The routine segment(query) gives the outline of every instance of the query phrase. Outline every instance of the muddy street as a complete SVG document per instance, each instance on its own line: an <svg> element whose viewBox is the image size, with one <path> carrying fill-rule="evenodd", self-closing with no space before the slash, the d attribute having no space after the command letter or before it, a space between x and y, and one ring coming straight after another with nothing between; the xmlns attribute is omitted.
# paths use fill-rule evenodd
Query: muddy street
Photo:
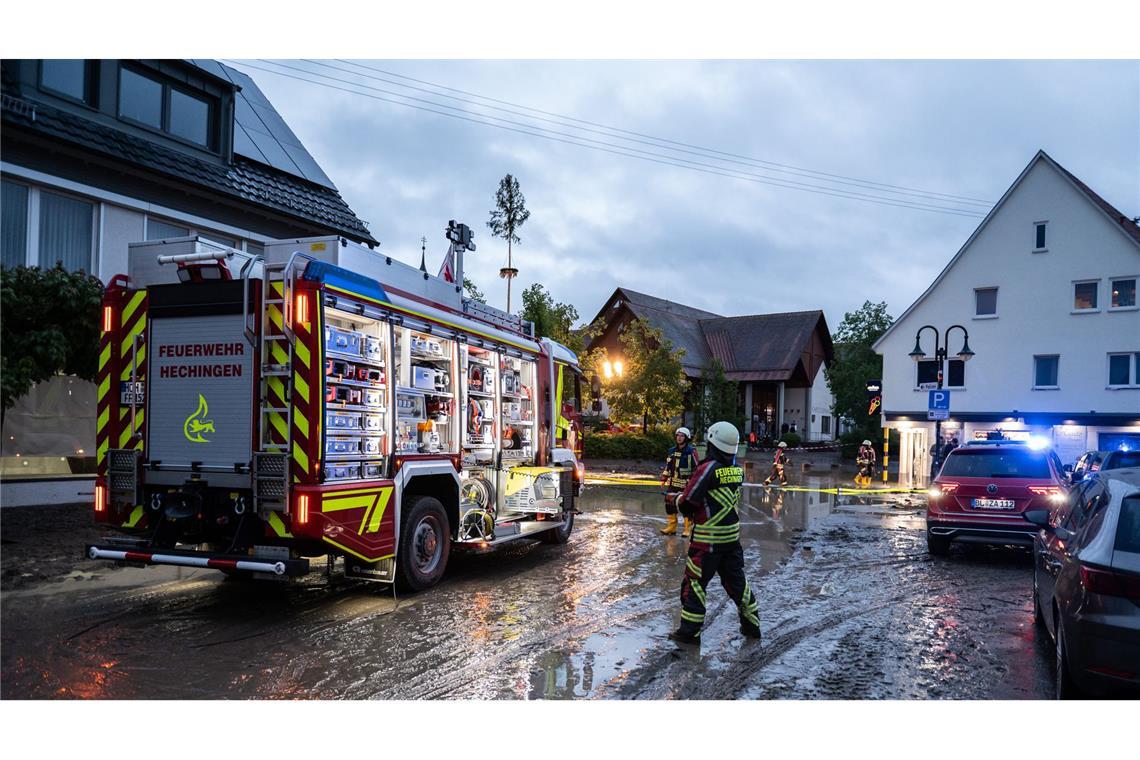
<svg viewBox="0 0 1140 760"><path fill-rule="evenodd" d="M701 648L680 649L664 637L679 620L678 590L685 562L685 540L657 534L665 522L659 495L654 488L612 485L589 487L569 545L522 543L493 554L454 557L443 583L426 593L398 598L386 587L326 579L320 571L293 586L225 580L221 573L165 567L121 568L80 559L86 515L71 516L78 527L55 537L54 551L33 540L47 512L3 509L2 698L533 699L594 698L647 699L725 699L1044 698L1052 695L1052 653L1031 621L1031 558L1027 550L982 547L956 550L948 559L927 556L920 507L903 495L852 496L826 493L827 479L809 477L802 492L749 488L742 518L747 571L759 598L763 643L742 638L735 609L716 581L709 587L709 613Z"/></svg>

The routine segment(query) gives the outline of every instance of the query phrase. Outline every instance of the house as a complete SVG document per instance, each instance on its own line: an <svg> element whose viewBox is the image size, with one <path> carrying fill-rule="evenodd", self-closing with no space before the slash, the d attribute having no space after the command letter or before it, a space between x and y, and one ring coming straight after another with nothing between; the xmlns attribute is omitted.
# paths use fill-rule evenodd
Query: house
<svg viewBox="0 0 1140 760"><path fill-rule="evenodd" d="M0 258L5 266L25 265L85 270L105 281L127 270L128 243L189 236L241 251L259 254L266 239L334 234L369 246L378 243L341 196L338 190L256 85L246 75L212 60L4 60L0 65L2 85L2 242ZM57 378L37 387L5 415L0 472L6 480L19 475L53 476L93 470L95 387L73 378ZM12 490L6 482L4 503L12 503Z"/></svg>
<svg viewBox="0 0 1140 760"><path fill-rule="evenodd" d="M739 409L745 421L745 434L754 429L762 436L795 430L804 440L833 440L838 431L831 409L833 399L824 379L823 369L833 356L832 340L822 310L727 317L621 287L616 289L592 321L601 331L587 344L587 351L603 347L612 362L621 360L623 350L620 337L634 319L660 331L674 348L682 350L681 365L691 387L686 396L685 424L695 424L703 373L718 359L727 379L739 383Z"/></svg>
<svg viewBox="0 0 1140 760"><path fill-rule="evenodd" d="M1140 227L1044 152L1038 153L929 287L874 345L883 361L883 425L901 432L900 468L902 477L923 477L930 471L929 448L935 440L935 423L928 421L928 387L936 387L939 370L950 393L949 416L939 432L963 442L1001 430L1007 437L1047 439L1065 463L1071 463L1085 450L1140 446L1140 312L1136 291L1140 273ZM926 325L936 327L946 361L935 360L935 333ZM972 356L957 358L967 336Z"/></svg>

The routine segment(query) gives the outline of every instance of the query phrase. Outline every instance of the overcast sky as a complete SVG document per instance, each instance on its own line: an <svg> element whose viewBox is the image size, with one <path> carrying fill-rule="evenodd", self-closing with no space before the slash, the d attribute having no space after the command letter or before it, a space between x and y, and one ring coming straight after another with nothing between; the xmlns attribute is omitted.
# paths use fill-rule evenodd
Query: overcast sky
<svg viewBox="0 0 1140 760"><path fill-rule="evenodd" d="M421 234L428 238L428 266L434 273L446 248L442 231L451 217L474 228L478 250L467 258L467 273L497 306L504 307L506 246L485 227L499 180L506 172L517 176L531 212L515 251L516 294L538 281L589 320L616 286L624 286L726 315L823 308L831 329L865 300L885 300L896 317L924 290L1040 148L1128 215L1140 215L1140 66L1135 62L1026 61L677 62L364 61L284 62L290 70L252 59L235 65L253 77L388 253L418 265ZM658 161L704 163L705 173L509 131L375 99L401 100L390 92L465 109L469 118L498 117L522 129L546 128L628 153L647 151ZM956 209L958 215L837 197L824 193L865 194L885 201ZM813 193L754 181L812 184ZM324 82L320 85L269 73L265 69ZM751 181L707 172L753 174ZM795 167L796 175L757 161ZM406 101L425 108L449 111L422 101Z"/></svg>

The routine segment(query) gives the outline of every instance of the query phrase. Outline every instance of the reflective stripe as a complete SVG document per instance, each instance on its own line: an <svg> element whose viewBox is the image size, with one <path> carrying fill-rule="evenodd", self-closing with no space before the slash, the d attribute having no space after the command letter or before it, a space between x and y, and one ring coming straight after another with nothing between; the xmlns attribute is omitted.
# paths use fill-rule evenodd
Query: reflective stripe
<svg viewBox="0 0 1140 760"><path fill-rule="evenodd" d="M105 407L98 417L97 422L97 431L101 432L106 425L108 421L109 417L109 407Z"/></svg>
<svg viewBox="0 0 1140 760"><path fill-rule="evenodd" d="M120 324L128 324L132 315L141 303L145 296L145 291L140 290L132 295L126 307L123 312Z"/></svg>
<svg viewBox="0 0 1140 760"><path fill-rule="evenodd" d="M699 567L693 562L691 558L687 558L686 563L686 568L697 578L701 577L702 573Z"/></svg>
<svg viewBox="0 0 1140 760"><path fill-rule="evenodd" d="M695 583L690 586L699 600L702 606L707 606L707 597L705 589L698 583Z"/></svg>
<svg viewBox="0 0 1140 760"><path fill-rule="evenodd" d="M295 354L302 362L306 367L310 367L310 361L311 355L307 346L305 346L303 342L297 341L294 345L294 350Z"/></svg>
<svg viewBox="0 0 1140 760"><path fill-rule="evenodd" d="M309 403L310 386L303 378L300 373L294 373L294 388L302 398L305 403Z"/></svg>
<svg viewBox="0 0 1140 760"><path fill-rule="evenodd" d="M109 343L102 349L100 356L98 368L101 373L103 371L110 357L111 351L111 347Z"/></svg>
<svg viewBox="0 0 1140 760"><path fill-rule="evenodd" d="M307 473L309 468L309 458L297 441L294 441L292 451L294 460L299 464L302 470Z"/></svg>
<svg viewBox="0 0 1140 760"><path fill-rule="evenodd" d="M123 527L130 528L135 527L144 515L144 509L142 505L136 505L129 517L127 521L123 523Z"/></svg>
<svg viewBox="0 0 1140 760"><path fill-rule="evenodd" d="M274 512L269 513L268 523L278 537L287 538L292 538L292 534L288 530L284 522L278 513Z"/></svg>
<svg viewBox="0 0 1140 760"><path fill-rule="evenodd" d="M307 438L309 437L309 423L306 416L301 413L301 407L294 407L294 415L293 420L302 434Z"/></svg>
<svg viewBox="0 0 1140 760"><path fill-rule="evenodd" d="M698 623L703 623L705 618L704 613L694 613L686 610L682 610L681 615L682 620Z"/></svg>

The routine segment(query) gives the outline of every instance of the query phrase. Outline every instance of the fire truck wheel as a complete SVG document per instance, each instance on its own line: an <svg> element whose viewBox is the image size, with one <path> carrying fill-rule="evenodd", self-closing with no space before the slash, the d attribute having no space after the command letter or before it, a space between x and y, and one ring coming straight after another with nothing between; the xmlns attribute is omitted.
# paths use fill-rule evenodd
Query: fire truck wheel
<svg viewBox="0 0 1140 760"><path fill-rule="evenodd" d="M434 586L442 577L449 557L450 547L450 529L446 512L438 499L428 496L419 496L410 501L402 527L397 558L397 583L404 591L420 591Z"/></svg>
<svg viewBox="0 0 1140 760"><path fill-rule="evenodd" d="M562 545L567 543L572 532L574 521L574 514L570 513L565 515L564 521L560 527L545 532L541 534L541 540L545 543Z"/></svg>

